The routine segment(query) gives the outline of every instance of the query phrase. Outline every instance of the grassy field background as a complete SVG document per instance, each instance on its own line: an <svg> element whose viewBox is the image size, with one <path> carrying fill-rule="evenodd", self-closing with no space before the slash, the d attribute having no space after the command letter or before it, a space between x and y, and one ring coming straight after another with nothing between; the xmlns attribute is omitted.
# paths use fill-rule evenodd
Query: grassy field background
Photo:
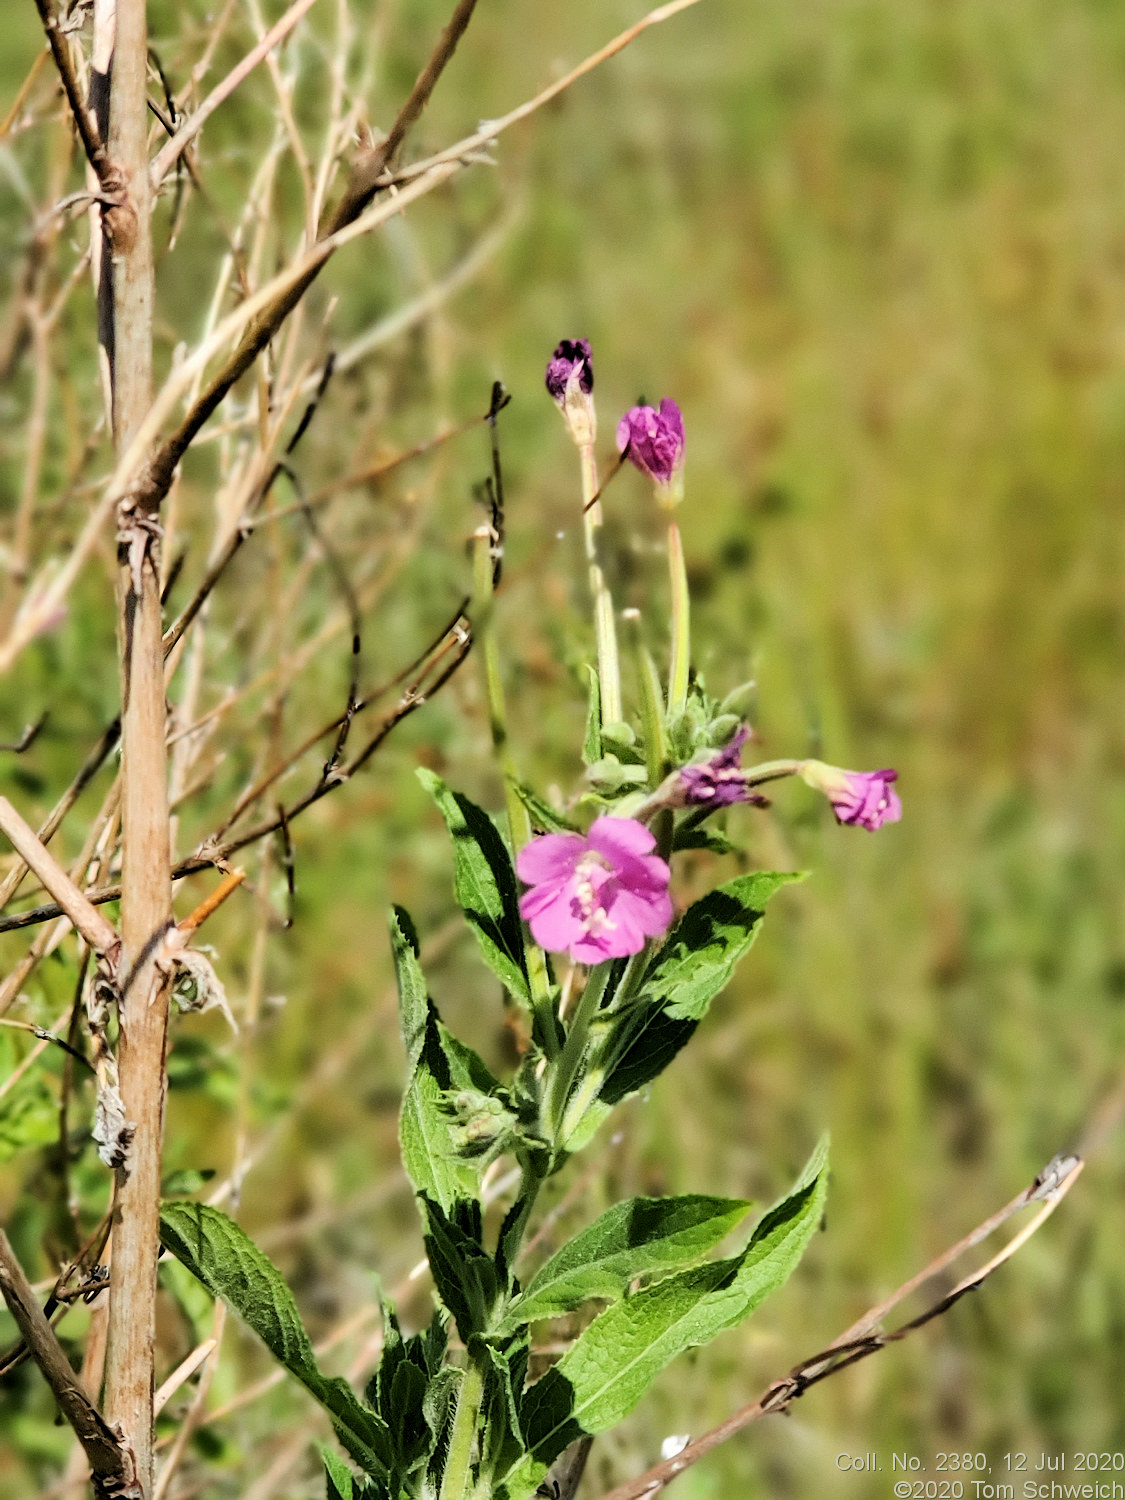
<svg viewBox="0 0 1125 1500"><path fill-rule="evenodd" d="M842 828L804 787L780 787L772 811L736 810L728 826L747 863L813 872L776 901L759 944L689 1050L560 1187L589 1172L564 1221L574 1228L609 1200L638 1190L775 1196L823 1127L832 1130L834 1167L827 1223L793 1283L742 1329L671 1369L624 1428L596 1444L584 1497L652 1462L665 1435L701 1431L743 1403L1024 1186L1055 1151L1073 1145L1125 1067L1125 10L1104 0L707 0L627 50L371 247L343 252L314 294L341 344L428 286L489 233L493 247L461 291L334 386L304 453L311 478L483 410L494 377L514 393L502 426L508 488L508 575L500 607L521 757L540 783L576 788L584 707L572 666L587 643L574 456L540 382L558 337L593 340L604 448L619 414L640 395L676 397L688 424L687 495L681 517L694 591L697 664L713 692L754 677L762 755L816 753L843 766L899 768L904 820L874 836ZM383 912L396 899L434 934L453 912L446 839L411 772L421 760L498 807L478 680L471 666L355 779L297 825L297 923L260 950L251 900L217 917L212 939L237 1014L255 990L263 1020L233 1043L220 1017L176 1021L168 1166L228 1170L239 1123L266 1146L245 1179L239 1217L286 1270L314 1333L326 1333L415 1264L421 1239L395 1148L400 1059ZM676 1483L681 1500L885 1500L892 1452L916 1454L935 1479L939 1452L983 1453L1000 1480L1005 1453L1125 1452L1125 1149L1108 1140L1056 1218L982 1291L925 1332L811 1392L792 1413L740 1436ZM457 602L487 445L480 431L334 513L347 555L398 558L365 625L372 681L407 658ZM90 574L66 622L0 685L0 739L50 705L51 726L32 754L0 763L2 787L32 818L46 811L116 702L112 615L103 578ZM641 13L625 0L543 7L486 0L412 146L419 155L512 106ZM300 1392L284 1385L198 1434L193 1494L253 1496L282 1433L309 1416ZM35 1375L24 1370L3 1397L0 1496L23 1500L47 1486L68 1446ZM630 472L608 497L618 603L641 607L657 640L665 609L657 527L646 490ZM499 998L467 939L451 938L433 965L434 992L452 1026L497 1060L506 1047ZM390 0L355 12L386 35L370 115L385 126L445 13L435 0ZM29 1260L57 1213L47 1145L0 1168L0 1214ZM168 346L193 335L207 286L195 269L214 247L200 218L160 265L159 295ZM214 193L234 209L252 166L239 140L272 106L259 77L217 118L205 149ZM39 166L33 143L0 142L0 254L14 255L27 228L17 177ZM230 633L218 671L240 682L239 603L267 584L267 563L249 554L217 608ZM290 710L291 738L344 691L347 653L335 642ZM0 111L13 96L40 43L30 5L5 16ZM266 1355L232 1329L211 1392L215 1408L269 1369ZM250 773L235 739L216 785L182 813L185 851ZM13 505L28 393L18 377L3 398L0 503ZM74 406L96 409L89 301L74 308ZM178 8L152 5L153 36L173 79L193 54ZM29 986L28 1014L53 1017L74 983L68 949ZM319 1493L311 1447L272 1492L289 1500ZM186 1315L169 1297L161 1328L168 1363L190 1347ZM332 600L319 573L293 607L314 619ZM884 1473L840 1473L837 1455L872 1453ZM685 894L717 877L699 862L682 875ZM206 456L186 474L190 495L207 493ZM24 949L10 936L0 946L5 970ZM415 1287L403 1315L421 1317L426 1293ZM232 1065L249 1048L249 1094ZM42 488L66 466L60 439Z"/></svg>

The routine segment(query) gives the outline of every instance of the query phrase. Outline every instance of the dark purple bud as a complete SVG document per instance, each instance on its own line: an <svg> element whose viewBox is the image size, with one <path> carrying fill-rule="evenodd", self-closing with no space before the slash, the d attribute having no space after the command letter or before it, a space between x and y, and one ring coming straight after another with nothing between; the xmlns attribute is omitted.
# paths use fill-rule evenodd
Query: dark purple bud
<svg viewBox="0 0 1125 1500"><path fill-rule="evenodd" d="M625 453L633 464L663 489L679 488L680 471L683 463L685 442L682 414L676 402L664 397L658 410L648 406L636 406L630 409L620 421L617 431L618 452Z"/></svg>
<svg viewBox="0 0 1125 1500"><path fill-rule="evenodd" d="M562 405L566 399L569 385L573 379L579 389L588 396L593 390L592 350L589 341L583 338L575 340L561 340L546 368L546 388L554 400Z"/></svg>
<svg viewBox="0 0 1125 1500"><path fill-rule="evenodd" d="M748 726L742 725L727 745L706 760L692 763L681 768L673 791L674 805L695 807L722 808L746 801L767 806L766 799L749 791L741 764L741 749L751 735Z"/></svg>

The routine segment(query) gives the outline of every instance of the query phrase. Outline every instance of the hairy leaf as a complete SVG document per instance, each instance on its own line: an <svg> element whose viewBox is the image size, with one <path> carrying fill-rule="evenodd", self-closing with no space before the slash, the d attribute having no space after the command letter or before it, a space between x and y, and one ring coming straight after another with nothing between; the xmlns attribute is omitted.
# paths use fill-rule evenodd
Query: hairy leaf
<svg viewBox="0 0 1125 1500"><path fill-rule="evenodd" d="M321 1445L321 1455L325 1470L326 1484L326 1500L387 1500L389 1493L385 1487L356 1476L344 1461L329 1449Z"/></svg>
<svg viewBox="0 0 1125 1500"><path fill-rule="evenodd" d="M201 1203L167 1202L160 1207L160 1241L197 1279L241 1316L283 1366L325 1407L347 1452L370 1474L383 1478L389 1471L391 1449L386 1425L340 1377L327 1377L321 1372L292 1295L279 1271L236 1223L218 1209Z"/></svg>
<svg viewBox="0 0 1125 1500"><path fill-rule="evenodd" d="M423 767L415 773L433 797L446 822L454 844L454 893L477 939L483 957L509 990L520 998L529 999L529 987L515 873L507 847L488 815L468 798L451 790L442 779Z"/></svg>
<svg viewBox="0 0 1125 1500"><path fill-rule="evenodd" d="M565 1313L593 1298L614 1300L624 1295L633 1279L692 1263L717 1244L743 1219L751 1205L745 1200L690 1195L672 1198L634 1198L614 1205L549 1259L512 1304L504 1321L505 1328Z"/></svg>
<svg viewBox="0 0 1125 1500"><path fill-rule="evenodd" d="M417 1193L432 1196L447 1212L458 1199L474 1196L477 1184L477 1167L457 1156L448 1115L442 1107L447 1091L471 1088L488 1095L497 1083L478 1055L445 1030L427 993L409 917L401 908L394 908L390 918L392 948L400 999L400 1024L410 1072L400 1117L400 1140L404 1165Z"/></svg>
<svg viewBox="0 0 1125 1500"><path fill-rule="evenodd" d="M513 789L527 810L533 827L543 832L557 833L580 832L577 826L569 821L548 804L531 788L521 782L512 782Z"/></svg>
<svg viewBox="0 0 1125 1500"><path fill-rule="evenodd" d="M742 1254L680 1272L614 1305L589 1326L559 1363L529 1389L520 1410L529 1452L510 1472L495 1493L504 1500L522 1500L531 1493L553 1459L582 1433L597 1433L616 1425L630 1412L658 1374L672 1359L741 1321L789 1277L820 1220L826 1188L827 1142L821 1142L789 1195L763 1217Z"/></svg>

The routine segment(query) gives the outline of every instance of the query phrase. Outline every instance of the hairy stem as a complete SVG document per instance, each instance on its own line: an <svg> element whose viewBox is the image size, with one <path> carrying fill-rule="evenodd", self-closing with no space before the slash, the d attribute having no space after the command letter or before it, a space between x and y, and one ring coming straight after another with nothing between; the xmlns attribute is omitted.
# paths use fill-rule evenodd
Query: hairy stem
<svg viewBox="0 0 1125 1500"><path fill-rule="evenodd" d="M575 1037L581 1009L568 1040L575 1039L579 1049L565 1094L560 1095L560 1119L556 1139L561 1150L575 1133L587 1111L600 1095L608 1070L608 1063L602 1047L596 1044L586 1057L589 1023L600 1007L611 965L605 964L602 987L586 1017L585 1027L580 1038ZM610 1009L618 1010L632 997L646 968L649 951L647 947L629 957L612 998ZM568 1098L575 1079L580 1074L583 1057L586 1065L580 1084L572 1097Z"/></svg>
<svg viewBox="0 0 1125 1500"><path fill-rule="evenodd" d="M600 1008L609 980L613 965L609 960L590 972L567 1036L562 1054L557 1063L549 1086L548 1099L550 1121L556 1144L562 1147L565 1137L563 1123L567 1113L567 1104L585 1054L590 1024Z"/></svg>
<svg viewBox="0 0 1125 1500"><path fill-rule="evenodd" d="M439 1500L464 1500L469 1488L472 1452L483 1393L483 1379L477 1364L471 1358L462 1379Z"/></svg>

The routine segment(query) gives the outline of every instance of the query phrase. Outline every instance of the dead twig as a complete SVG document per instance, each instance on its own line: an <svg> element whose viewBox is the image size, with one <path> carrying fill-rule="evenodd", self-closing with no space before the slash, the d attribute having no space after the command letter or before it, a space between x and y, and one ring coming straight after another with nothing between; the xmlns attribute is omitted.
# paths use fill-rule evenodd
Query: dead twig
<svg viewBox="0 0 1125 1500"><path fill-rule="evenodd" d="M172 167L199 134L210 115L227 99L266 56L284 40L317 0L294 0L286 12L263 36L257 44L218 84L157 154L150 167L150 183L155 193Z"/></svg>
<svg viewBox="0 0 1125 1500"><path fill-rule="evenodd" d="M46 890L55 898L61 912L68 916L76 929L93 949L112 963L118 955L121 945L117 930L94 906L39 840L34 831L6 798L0 797L0 828L29 868L34 872Z"/></svg>
<svg viewBox="0 0 1125 1500"><path fill-rule="evenodd" d="M135 1457L119 1432L106 1421L81 1386L16 1257L5 1233L0 1229L0 1289L23 1338L48 1383L63 1415L73 1428L87 1456L94 1479L97 1500L143 1500L143 1491L137 1480Z"/></svg>

